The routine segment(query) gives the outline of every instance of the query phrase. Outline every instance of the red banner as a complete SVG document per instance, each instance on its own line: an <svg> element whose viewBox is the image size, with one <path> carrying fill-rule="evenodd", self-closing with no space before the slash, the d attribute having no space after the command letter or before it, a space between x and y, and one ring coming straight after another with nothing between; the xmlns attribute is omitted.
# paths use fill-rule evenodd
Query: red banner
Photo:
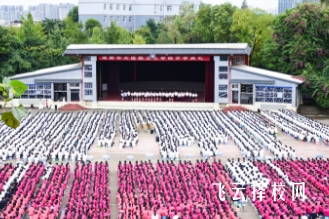
<svg viewBox="0 0 329 219"><path fill-rule="evenodd" d="M98 56L98 60L103 61L210 61L210 56L158 56L154 58L152 58L149 56Z"/></svg>

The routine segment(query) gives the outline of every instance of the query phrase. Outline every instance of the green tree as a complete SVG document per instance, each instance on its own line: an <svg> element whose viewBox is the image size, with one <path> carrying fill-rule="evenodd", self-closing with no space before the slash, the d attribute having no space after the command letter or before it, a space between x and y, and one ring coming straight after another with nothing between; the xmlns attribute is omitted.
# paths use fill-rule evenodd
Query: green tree
<svg viewBox="0 0 329 219"><path fill-rule="evenodd" d="M147 20L146 23L148 25L145 25L149 28L152 35L154 39L157 39L158 37L159 31L159 27L160 25L156 24L158 23L155 23L154 19L151 19L151 18Z"/></svg>
<svg viewBox="0 0 329 219"><path fill-rule="evenodd" d="M58 19L50 19L46 18L46 20L41 24L45 33L49 33L49 31L54 30L56 26L61 30L65 29L65 22Z"/></svg>
<svg viewBox="0 0 329 219"><path fill-rule="evenodd" d="M211 43L214 42L214 38L213 29L210 24L211 24L212 20L211 11L212 13L212 6L209 4L203 4L198 11L196 17L196 25L194 31L196 33L197 37L201 39L201 42L207 43Z"/></svg>
<svg viewBox="0 0 329 219"><path fill-rule="evenodd" d="M253 52L252 59L252 66L261 66L261 61L259 55L260 50L261 50L266 39L272 39L272 34L271 36L272 31L271 24L274 18L275 17L271 14L266 13L262 10L258 8L254 10L244 9L238 9L234 11L233 17L233 21L232 25L230 29L233 35L237 38L238 42L247 42L251 47Z"/></svg>
<svg viewBox="0 0 329 219"><path fill-rule="evenodd" d="M122 33L121 27L114 21L112 21L110 27L107 27L105 32L104 35L105 42L108 44L119 44L120 42L121 37Z"/></svg>
<svg viewBox="0 0 329 219"><path fill-rule="evenodd" d="M132 38L131 33L127 30L123 28L121 30L121 36L119 40L119 44L132 44Z"/></svg>
<svg viewBox="0 0 329 219"><path fill-rule="evenodd" d="M103 30L99 27L97 26L93 28L92 38L91 36L89 43L92 44L103 44L105 43L103 34Z"/></svg>
<svg viewBox="0 0 329 219"><path fill-rule="evenodd" d="M19 28L16 29L15 28L17 37L19 38L21 42L24 42L25 39L29 37L34 37L42 39L45 39L45 32L40 22L36 23L34 23L31 13L30 12L25 20L25 18L21 16L22 24L23 25Z"/></svg>
<svg viewBox="0 0 329 219"><path fill-rule="evenodd" d="M70 11L69 10L68 17L69 17L71 18L73 22L78 23L79 21L79 10L78 6L73 7Z"/></svg>
<svg viewBox="0 0 329 219"><path fill-rule="evenodd" d="M146 44L146 43L141 35L135 34L135 36L133 40L133 44Z"/></svg>
<svg viewBox="0 0 329 219"><path fill-rule="evenodd" d="M226 4L217 5L213 7L212 6L211 15L211 20L210 27L212 31L214 42L219 43L225 43L232 42L230 29L232 25L233 21L233 15L235 11L237 8L229 3L224 3Z"/></svg>
<svg viewBox="0 0 329 219"><path fill-rule="evenodd" d="M101 23L97 20L93 18L88 18L90 19L87 19L85 23L85 27L87 31L93 30L94 27L97 27L102 28L102 27Z"/></svg>
<svg viewBox="0 0 329 219"><path fill-rule="evenodd" d="M135 34L142 36L144 41L147 43L145 44L153 44L155 43L155 39L152 34L150 28L147 26L142 26L141 28L135 31Z"/></svg>

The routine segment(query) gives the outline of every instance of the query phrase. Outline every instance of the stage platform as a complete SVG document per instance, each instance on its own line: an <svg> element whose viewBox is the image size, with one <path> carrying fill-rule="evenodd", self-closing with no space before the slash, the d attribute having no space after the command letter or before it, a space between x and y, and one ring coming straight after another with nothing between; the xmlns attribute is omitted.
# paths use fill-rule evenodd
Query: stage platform
<svg viewBox="0 0 329 219"><path fill-rule="evenodd" d="M197 93L198 95L196 102L200 102L204 101L205 96L204 98L205 83L199 82L191 82L171 81L141 81L137 82L127 82L119 84L120 91L102 91L102 101L121 101L121 90L126 91L151 91L158 92L162 91L167 92L176 92L174 91L183 92L188 91Z"/></svg>
<svg viewBox="0 0 329 219"><path fill-rule="evenodd" d="M87 109L104 110L108 109L125 110L130 110L134 109L139 110L210 110L219 109L219 104L210 103L188 102L138 102L118 101L100 101L94 104L90 102L82 102L82 106L86 107Z"/></svg>

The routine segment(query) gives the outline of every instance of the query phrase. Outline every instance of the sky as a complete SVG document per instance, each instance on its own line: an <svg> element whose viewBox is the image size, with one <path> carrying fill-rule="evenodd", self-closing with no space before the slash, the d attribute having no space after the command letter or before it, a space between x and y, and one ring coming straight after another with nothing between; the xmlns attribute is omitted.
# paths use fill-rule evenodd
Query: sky
<svg viewBox="0 0 329 219"><path fill-rule="evenodd" d="M78 0L29 0L31 1L23 0L12 0L8 1L2 0L1 1L0 5L4 4L9 5L24 5L24 9L27 10L29 4L30 5L37 5L41 3L50 3L54 4L65 3L70 3L78 5ZM247 0L248 5L261 8L265 10L271 8L275 9L278 5L278 0L273 0L269 1L263 0ZM221 4L227 2L229 2L239 7L242 5L243 0L202 0L202 2L212 4Z"/></svg>

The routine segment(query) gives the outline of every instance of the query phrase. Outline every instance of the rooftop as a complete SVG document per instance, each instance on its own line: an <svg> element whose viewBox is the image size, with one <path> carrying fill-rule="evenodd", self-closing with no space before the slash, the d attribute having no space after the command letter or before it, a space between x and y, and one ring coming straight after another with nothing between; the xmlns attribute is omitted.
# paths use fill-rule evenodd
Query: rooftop
<svg viewBox="0 0 329 219"><path fill-rule="evenodd" d="M76 63L78 64L74 64L59 66L48 68L43 69L32 72L26 73L17 74L9 78L11 79L11 80L23 78L28 77L41 75L46 74L63 72L76 69L80 69L82 68L82 64L80 63Z"/></svg>
<svg viewBox="0 0 329 219"><path fill-rule="evenodd" d="M99 55L116 54L120 55L124 54L128 55L129 54L169 54L173 55L178 54L210 55L231 54L243 54L250 55L251 49L247 43L215 43L213 44L145 44L141 45L125 44L73 44L69 45L64 53L66 55Z"/></svg>
<svg viewBox="0 0 329 219"><path fill-rule="evenodd" d="M286 81L293 82L297 84L301 84L305 81L295 78L291 75L286 74L268 70L263 69L249 66L245 65L234 65L230 67L232 68L230 69L234 69L250 73L252 73L260 75L277 79L285 80Z"/></svg>

